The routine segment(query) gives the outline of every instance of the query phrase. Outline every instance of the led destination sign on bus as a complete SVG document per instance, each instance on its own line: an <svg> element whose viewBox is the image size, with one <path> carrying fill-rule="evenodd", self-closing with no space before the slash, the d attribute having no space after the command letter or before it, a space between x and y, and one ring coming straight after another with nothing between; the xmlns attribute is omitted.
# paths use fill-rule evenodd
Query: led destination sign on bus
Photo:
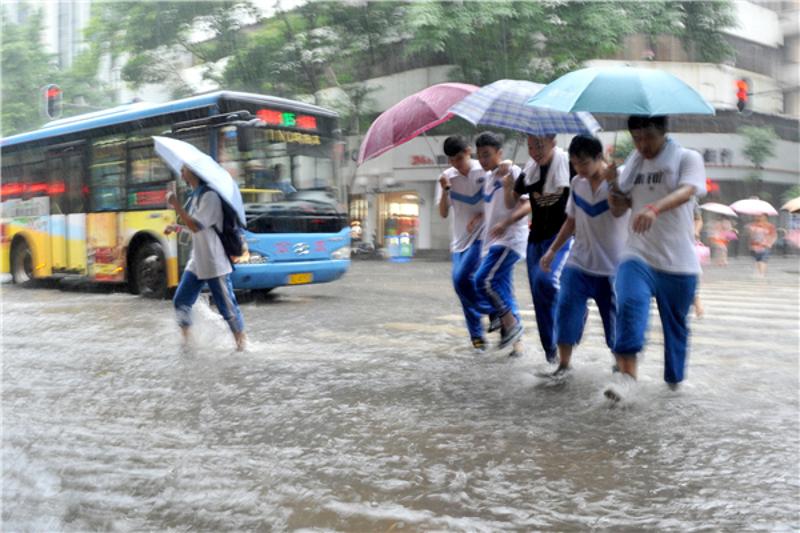
<svg viewBox="0 0 800 533"><path fill-rule="evenodd" d="M307 145L321 145L321 140L319 136L297 132L286 131L273 129L265 129L266 137L270 142L291 143Z"/></svg>
<svg viewBox="0 0 800 533"><path fill-rule="evenodd" d="M304 130L317 131L317 121L316 117L307 115L302 115L290 112L285 112L268 109L261 109L256 112L256 117L269 125L282 127L303 129Z"/></svg>

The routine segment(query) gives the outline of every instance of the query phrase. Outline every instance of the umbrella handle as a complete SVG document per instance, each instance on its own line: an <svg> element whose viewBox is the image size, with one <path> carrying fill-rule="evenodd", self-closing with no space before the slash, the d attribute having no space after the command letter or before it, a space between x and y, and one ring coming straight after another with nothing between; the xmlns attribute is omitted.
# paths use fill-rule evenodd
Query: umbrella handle
<svg viewBox="0 0 800 533"><path fill-rule="evenodd" d="M443 170L443 168L438 162L437 156L431 143L430 140L429 135L428 137L427 132L423 132L422 136L424 137L429 148L431 152L434 163L440 170Z"/></svg>

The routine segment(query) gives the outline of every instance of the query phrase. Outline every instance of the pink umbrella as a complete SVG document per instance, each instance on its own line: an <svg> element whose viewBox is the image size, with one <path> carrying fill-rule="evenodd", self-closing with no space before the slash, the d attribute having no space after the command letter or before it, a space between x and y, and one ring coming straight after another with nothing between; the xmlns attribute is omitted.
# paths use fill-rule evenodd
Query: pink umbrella
<svg viewBox="0 0 800 533"><path fill-rule="evenodd" d="M765 201L755 198L749 198L737 201L730 205L730 208L738 213L748 215L762 215L775 216L778 214L774 207Z"/></svg>
<svg viewBox="0 0 800 533"><path fill-rule="evenodd" d="M699 206L702 209L711 212L728 216L737 217L737 215L735 211L729 207L723 204L712 202L708 202Z"/></svg>
<svg viewBox="0 0 800 533"><path fill-rule="evenodd" d="M447 109L479 88L475 85L459 83L441 83L427 88L405 98L384 112L373 122L361 143L358 160L360 164L410 140L428 130L448 120L453 116Z"/></svg>

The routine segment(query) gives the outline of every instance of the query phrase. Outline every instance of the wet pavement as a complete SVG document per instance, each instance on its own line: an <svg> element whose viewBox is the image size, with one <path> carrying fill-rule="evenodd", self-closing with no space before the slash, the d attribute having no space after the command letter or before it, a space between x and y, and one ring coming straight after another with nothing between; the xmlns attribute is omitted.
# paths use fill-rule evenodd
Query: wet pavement
<svg viewBox="0 0 800 533"><path fill-rule="evenodd" d="M445 262L418 261L407 264L356 261L347 277L332 284L279 289L266 299L245 298L242 306L251 342L247 352L238 354L222 320L205 304L197 308L194 348L182 349L169 301L149 301L107 288L83 292L2 285L3 531L282 531L287 530L326 531L743 530L796 531L800 526L800 422L798 418L798 259L773 259L767 280L753 280L749 261L739 260L726 269L709 267L700 286L707 316L694 322L688 382L677 392L670 392L661 380L663 347L659 320L654 316L637 392L630 404L612 409L600 393L612 366L596 310L592 309L583 343L575 350L573 379L557 387L534 375L544 367L523 265L516 272L516 286L526 324L527 355L511 360L501 353L476 354L470 349Z"/></svg>

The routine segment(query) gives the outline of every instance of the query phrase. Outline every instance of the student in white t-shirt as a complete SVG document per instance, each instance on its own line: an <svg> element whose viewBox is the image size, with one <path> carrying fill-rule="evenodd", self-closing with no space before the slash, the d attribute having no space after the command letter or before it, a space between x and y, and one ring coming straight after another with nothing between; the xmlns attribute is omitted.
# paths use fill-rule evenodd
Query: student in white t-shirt
<svg viewBox="0 0 800 533"><path fill-rule="evenodd" d="M510 172L506 165L501 166L502 156L502 137L491 132L485 132L476 137L476 144L478 159L486 174L486 181L484 185L484 213L485 225L483 243L483 259L476 275L476 283L479 292L492 306L502 325L502 335L499 348L515 345L511 355L522 355L521 337L523 329L513 288L513 270L515 263L525 256L527 241L527 212L516 213L518 206L508 208L505 202L504 187L511 187L521 171L516 165L510 167ZM519 199L519 205L527 204L527 197Z"/></svg>
<svg viewBox="0 0 800 533"><path fill-rule="evenodd" d="M572 248L561 273L561 281L556 308L556 339L559 355L559 366L552 376L563 377L569 369L573 348L580 340L583 333L589 297L595 301L603 324L606 343L610 350L614 350L616 311L614 288L614 275L628 232L628 214L616 218L611 214L608 201L609 183L603 179L607 165L604 160L602 143L595 137L587 135L578 135L572 139L569 149L570 162L577 174L571 181L569 197L566 206L566 219L559 232L540 260L540 268L546 272L551 270L559 250L574 235Z"/></svg>
<svg viewBox="0 0 800 533"><path fill-rule="evenodd" d="M695 250L693 206L692 198L705 196L706 173L701 155L695 151L683 148L666 135L668 118L661 116L648 117L630 116L627 124L636 149L627 159L618 177L615 167L610 167L607 178L618 180L608 199L612 212L617 217L631 209L630 233L622 253L615 283L618 310L615 346L615 353L619 370L605 391L607 398L616 401L621 400L635 383L637 367L637 355L644 347L651 298L656 298L664 334L664 380L674 390L684 378L689 332L687 316L696 291L700 265Z"/></svg>
<svg viewBox="0 0 800 533"><path fill-rule="evenodd" d="M445 219L452 212L451 223L452 239L451 243L452 271L452 278L455 291L461 302L472 344L476 350L486 351L487 343L481 321L482 314L493 316L493 309L489 303L482 298L477 290L475 282L475 274L481 261L482 239L484 228L484 206L483 187L486 173L478 161L471 159L471 147L462 136L451 136L444 140L443 150L451 166L441 174L437 188L437 204L440 216ZM499 322L495 321L494 325L489 328L490 332L499 327Z"/></svg>
<svg viewBox="0 0 800 533"><path fill-rule="evenodd" d="M188 342L191 323L191 310L204 285L208 286L217 308L232 331L238 351L244 350L246 341L243 318L236 299L230 277L232 266L214 227L222 229L223 221L222 200L216 192L212 190L189 168L184 165L180 175L192 189L188 205L188 210L184 209L173 192L168 193L166 200L175 210L179 218L185 226L174 224L165 228L165 235L186 228L192 232L192 251L173 299L174 306L185 342Z"/></svg>

